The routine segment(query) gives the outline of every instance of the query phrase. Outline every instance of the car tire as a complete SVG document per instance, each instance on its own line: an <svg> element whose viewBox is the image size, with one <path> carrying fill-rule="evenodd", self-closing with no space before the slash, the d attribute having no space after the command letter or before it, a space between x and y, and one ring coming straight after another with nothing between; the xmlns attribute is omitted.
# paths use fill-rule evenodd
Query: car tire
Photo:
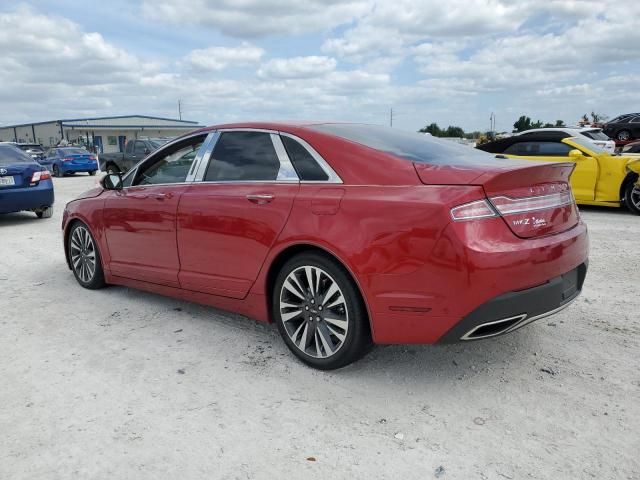
<svg viewBox="0 0 640 480"><path fill-rule="evenodd" d="M40 219L45 218L51 218L53 215L53 208L54 207L50 206L43 209L36 210L35 212L36 216Z"/></svg>
<svg viewBox="0 0 640 480"><path fill-rule="evenodd" d="M96 242L87 225L81 222L77 222L72 226L67 239L67 251L73 273L76 279L81 286L88 289L99 289L106 285L102 266L100 253Z"/></svg>
<svg viewBox="0 0 640 480"><path fill-rule="evenodd" d="M330 257L322 254L309 252L296 255L287 261L279 271L272 292L273 316L282 337L289 349L303 362L312 367L323 370L331 370L345 366L361 358L370 348L372 344L367 312L362 298L355 283L343 266Z"/></svg>
<svg viewBox="0 0 640 480"><path fill-rule="evenodd" d="M96 170L92 170L94 171L90 171L88 172L90 176L95 176L96 174Z"/></svg>
<svg viewBox="0 0 640 480"><path fill-rule="evenodd" d="M629 182L625 188L625 192L624 199L626 207L633 213L640 215L640 183L633 182Z"/></svg>
<svg viewBox="0 0 640 480"><path fill-rule="evenodd" d="M620 130L616 135L617 140L622 141L626 141L631 139L631 135L629 131L627 130Z"/></svg>
<svg viewBox="0 0 640 480"><path fill-rule="evenodd" d="M58 166L57 165L53 165L52 170L53 176L56 177L61 177L60 171Z"/></svg>

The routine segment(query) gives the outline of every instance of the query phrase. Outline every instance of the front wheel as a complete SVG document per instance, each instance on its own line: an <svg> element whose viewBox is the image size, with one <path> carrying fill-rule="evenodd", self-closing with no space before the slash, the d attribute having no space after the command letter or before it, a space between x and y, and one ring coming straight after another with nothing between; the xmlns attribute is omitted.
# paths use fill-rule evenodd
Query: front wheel
<svg viewBox="0 0 640 480"><path fill-rule="evenodd" d="M365 305L354 282L340 264L327 256L315 253L303 253L291 258L281 269L276 280L273 292L273 315L281 335L290 350L306 364L319 369L328 370L343 367L355 361L364 355L371 344L371 338Z"/></svg>
<svg viewBox="0 0 640 480"><path fill-rule="evenodd" d="M637 183L629 183L625 190L625 198L624 196L625 203L628 209L633 213L640 215L640 178Z"/></svg>
<svg viewBox="0 0 640 480"><path fill-rule="evenodd" d="M88 289L98 289L105 286L105 281L101 261L100 253L94 238L85 224L78 222L72 228L69 234L67 247L72 269L76 279L81 286Z"/></svg>

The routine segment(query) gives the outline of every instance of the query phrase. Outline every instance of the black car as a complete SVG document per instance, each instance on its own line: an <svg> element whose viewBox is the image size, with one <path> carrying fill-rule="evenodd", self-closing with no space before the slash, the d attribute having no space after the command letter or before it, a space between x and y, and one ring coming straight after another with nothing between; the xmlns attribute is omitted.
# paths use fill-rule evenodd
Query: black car
<svg viewBox="0 0 640 480"><path fill-rule="evenodd" d="M636 141L638 142L633 142L626 145L622 148L622 154L625 154L632 153L636 154L640 153L640 141Z"/></svg>
<svg viewBox="0 0 640 480"><path fill-rule="evenodd" d="M620 141L627 141L635 139L640 139L640 113L631 113L627 114L621 115L608 122L603 125L603 132L611 138Z"/></svg>

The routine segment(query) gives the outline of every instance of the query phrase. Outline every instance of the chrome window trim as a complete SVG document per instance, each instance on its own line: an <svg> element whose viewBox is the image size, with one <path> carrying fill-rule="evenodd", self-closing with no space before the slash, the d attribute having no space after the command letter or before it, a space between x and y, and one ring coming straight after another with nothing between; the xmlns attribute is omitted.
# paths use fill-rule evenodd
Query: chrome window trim
<svg viewBox="0 0 640 480"><path fill-rule="evenodd" d="M276 181L289 182L293 182L298 183L300 180L294 167L293 166L280 137L277 133L271 133L270 137L279 160L280 166L276 179Z"/></svg>
<svg viewBox="0 0 640 480"><path fill-rule="evenodd" d="M219 131L214 131L207 137L207 141L203 144L204 148L203 154L200 161L195 173L193 182L201 182L203 179L209 165L212 153L221 135Z"/></svg>
<svg viewBox="0 0 640 480"><path fill-rule="evenodd" d="M295 135L284 132L278 132L282 136L286 136L299 143L304 147L328 176L328 180L301 180L301 183L308 183L312 184L317 183L323 183L342 184L343 182L339 176L317 151L303 139Z"/></svg>
<svg viewBox="0 0 640 480"><path fill-rule="evenodd" d="M200 131L186 136L179 137L164 145L141 160L128 171L125 174L122 178L123 183L132 175L135 177L140 166L143 163L149 158L156 155L161 154L161 152L177 143L200 136L205 136L203 143L200 147L194 160L194 164L201 162L204 155L203 147L208 144L215 133L214 131L204 132ZM194 183L194 179L190 179L191 169L184 182L146 185L131 185L121 188L124 190L132 188L158 186L173 185L180 185Z"/></svg>

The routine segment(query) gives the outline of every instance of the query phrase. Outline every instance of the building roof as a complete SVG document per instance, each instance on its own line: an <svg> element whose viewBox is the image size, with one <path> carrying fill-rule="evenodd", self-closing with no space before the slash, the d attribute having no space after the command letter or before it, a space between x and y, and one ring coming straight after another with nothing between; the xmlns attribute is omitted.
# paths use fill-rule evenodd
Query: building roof
<svg viewBox="0 0 640 480"><path fill-rule="evenodd" d="M139 128L146 127L153 128L192 129L200 127L199 123L195 121L183 120L142 115L125 115L121 116L95 117L67 119L60 119L41 122L36 122L11 125L0 125L0 129L36 125L40 125L50 123L62 123L63 127L84 128Z"/></svg>

